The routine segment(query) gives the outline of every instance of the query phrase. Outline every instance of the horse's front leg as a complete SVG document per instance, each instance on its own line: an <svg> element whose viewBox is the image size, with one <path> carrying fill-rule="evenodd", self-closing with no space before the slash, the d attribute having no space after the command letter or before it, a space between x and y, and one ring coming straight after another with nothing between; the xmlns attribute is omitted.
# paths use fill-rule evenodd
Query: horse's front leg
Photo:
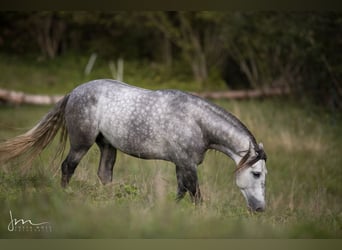
<svg viewBox="0 0 342 250"><path fill-rule="evenodd" d="M188 166L176 165L176 171L177 181L178 187L176 200L178 201L182 199L185 195L187 191L189 192L191 199L196 205L201 203L202 199L199 186L197 172L197 167L195 166Z"/></svg>

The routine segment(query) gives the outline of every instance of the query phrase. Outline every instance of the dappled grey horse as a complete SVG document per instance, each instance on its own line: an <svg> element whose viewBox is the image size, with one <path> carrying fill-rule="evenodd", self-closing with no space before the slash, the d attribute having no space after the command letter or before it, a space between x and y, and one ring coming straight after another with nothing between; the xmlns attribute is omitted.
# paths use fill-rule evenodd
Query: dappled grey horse
<svg viewBox="0 0 342 250"><path fill-rule="evenodd" d="M62 134L65 139L66 131L70 140L70 150L62 165L62 187L66 186L80 161L94 143L99 146L101 154L98 175L103 184L111 182L113 169L115 163L117 150L136 157L146 159L160 159L175 163L178 187L177 196L178 201L188 192L195 203L202 201L198 182L197 171L198 165L202 163L205 153L208 149L215 149L231 157L237 165L236 174L236 182L247 201L248 207L254 211L263 211L265 207L265 179L267 170L265 165L266 157L262 144L257 144L253 135L237 118L223 109L199 97L177 90L161 90L153 91L131 86L114 80L95 80L79 86L66 96L32 129L24 135L15 138L0 145L0 159L7 160L23 153L32 148L35 153L39 154L53 138L60 127L64 128ZM7 156L3 154L10 151L11 143L16 145L16 152ZM36 142L29 146L23 142L25 138Z"/></svg>

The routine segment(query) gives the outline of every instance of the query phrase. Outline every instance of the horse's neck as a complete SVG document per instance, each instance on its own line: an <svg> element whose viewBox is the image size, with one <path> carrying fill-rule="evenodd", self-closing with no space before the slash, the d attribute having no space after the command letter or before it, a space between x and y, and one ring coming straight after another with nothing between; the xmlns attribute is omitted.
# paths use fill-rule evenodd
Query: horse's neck
<svg viewBox="0 0 342 250"><path fill-rule="evenodd" d="M211 143L209 147L212 149L218 150L219 151L227 155L228 156L238 165L245 154L247 154L249 147L250 143L249 142L245 143L241 143L240 145L236 145L236 144L230 142L228 138L226 141L219 140L219 142L217 142ZM223 138L225 137L227 136L223 136Z"/></svg>
<svg viewBox="0 0 342 250"><path fill-rule="evenodd" d="M237 165L241 160L243 156L247 153L250 148L254 148L255 140L253 136L245 126L235 117L229 113L223 110L219 109L218 110L214 109L209 112L207 119L205 119L205 126L209 139L210 143L209 147L213 149L217 150L225 154L234 160Z"/></svg>

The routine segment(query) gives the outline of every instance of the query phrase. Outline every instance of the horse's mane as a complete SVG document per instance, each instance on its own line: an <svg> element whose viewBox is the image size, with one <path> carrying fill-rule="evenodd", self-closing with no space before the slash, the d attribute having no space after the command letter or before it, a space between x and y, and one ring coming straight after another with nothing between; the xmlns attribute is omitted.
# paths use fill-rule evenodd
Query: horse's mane
<svg viewBox="0 0 342 250"><path fill-rule="evenodd" d="M267 156L263 148L258 145L256 146L258 147L254 148L256 154L255 156L251 158L251 144L247 152L242 158L237 166L236 170L235 168L235 173L236 173L243 169L247 167L249 167L256 163L257 161L262 160L267 160Z"/></svg>

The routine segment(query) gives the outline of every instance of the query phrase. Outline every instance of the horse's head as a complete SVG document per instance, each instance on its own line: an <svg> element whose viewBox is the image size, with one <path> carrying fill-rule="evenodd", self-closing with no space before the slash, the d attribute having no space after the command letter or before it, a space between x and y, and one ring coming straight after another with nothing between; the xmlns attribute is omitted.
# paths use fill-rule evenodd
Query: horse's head
<svg viewBox="0 0 342 250"><path fill-rule="evenodd" d="M267 158L265 153L263 149L263 145L260 143L257 148L252 149L250 146L248 152L241 160L236 171L236 184L240 189L247 202L248 207L253 211L261 212L265 210L266 205L265 198L265 183L267 171L265 162Z"/></svg>

